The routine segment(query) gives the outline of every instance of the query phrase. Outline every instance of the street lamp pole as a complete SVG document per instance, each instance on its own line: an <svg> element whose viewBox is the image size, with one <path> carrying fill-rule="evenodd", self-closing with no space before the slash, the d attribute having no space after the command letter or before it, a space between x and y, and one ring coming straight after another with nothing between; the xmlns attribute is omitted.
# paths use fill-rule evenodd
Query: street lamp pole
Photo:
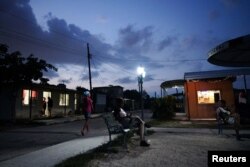
<svg viewBox="0 0 250 167"><path fill-rule="evenodd" d="M143 121L144 119L144 114L143 107L144 109L143 98L143 78L145 77L145 73L144 68L140 66L140 67L137 68L138 78L139 91L141 96L141 117Z"/></svg>

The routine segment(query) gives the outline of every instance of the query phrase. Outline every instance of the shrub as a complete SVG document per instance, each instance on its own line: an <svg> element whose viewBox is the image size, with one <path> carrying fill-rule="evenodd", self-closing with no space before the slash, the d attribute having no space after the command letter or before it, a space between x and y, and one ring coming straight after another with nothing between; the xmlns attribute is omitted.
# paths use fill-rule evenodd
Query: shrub
<svg viewBox="0 0 250 167"><path fill-rule="evenodd" d="M167 97L156 99L153 101L152 108L153 114L153 118L163 120L168 119L172 119L176 110L176 101L174 97L172 96L167 96Z"/></svg>

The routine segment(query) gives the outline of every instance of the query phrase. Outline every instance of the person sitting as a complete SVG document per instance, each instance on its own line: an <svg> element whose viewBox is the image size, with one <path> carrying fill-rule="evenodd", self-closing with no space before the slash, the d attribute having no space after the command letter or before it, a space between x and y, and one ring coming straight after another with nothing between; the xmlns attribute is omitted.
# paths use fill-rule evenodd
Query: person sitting
<svg viewBox="0 0 250 167"><path fill-rule="evenodd" d="M140 142L140 146L150 146L150 144L145 139L144 133L145 127L145 122L138 116L132 116L132 114L128 114L128 113L124 111L122 107L123 107L124 103L122 98L116 98L116 104L114 109L113 114L116 120L121 124L124 129L129 128L134 125L138 127L139 128Z"/></svg>
<svg viewBox="0 0 250 167"><path fill-rule="evenodd" d="M218 133L221 134L222 134L223 124L228 124L233 125L234 130L235 128L236 135L236 139L239 140L240 140L239 130L240 124L240 115L238 114L238 110L236 107L231 113L228 107L226 107L226 102L224 100L220 100L218 103L218 107L216 111L217 118L218 124Z"/></svg>

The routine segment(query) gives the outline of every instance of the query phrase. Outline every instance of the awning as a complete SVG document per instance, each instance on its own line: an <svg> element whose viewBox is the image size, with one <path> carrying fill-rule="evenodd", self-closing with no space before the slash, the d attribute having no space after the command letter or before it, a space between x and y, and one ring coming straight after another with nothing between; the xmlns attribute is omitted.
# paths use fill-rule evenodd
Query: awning
<svg viewBox="0 0 250 167"><path fill-rule="evenodd" d="M184 85L185 80L181 79L177 80L174 80L166 81L161 84L161 88L172 88L178 86L179 87L183 87Z"/></svg>
<svg viewBox="0 0 250 167"><path fill-rule="evenodd" d="M212 63L213 64L221 66L236 67L250 67L250 35L246 35L246 36L239 37L225 42L217 46L211 50L208 54L208 62Z"/></svg>

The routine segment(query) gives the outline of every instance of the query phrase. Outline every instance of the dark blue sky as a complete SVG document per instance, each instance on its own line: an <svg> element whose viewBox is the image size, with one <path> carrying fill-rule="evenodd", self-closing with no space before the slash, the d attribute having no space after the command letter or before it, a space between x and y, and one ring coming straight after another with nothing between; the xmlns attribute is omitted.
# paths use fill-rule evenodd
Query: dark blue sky
<svg viewBox="0 0 250 167"><path fill-rule="evenodd" d="M145 66L146 74L144 88L152 95L155 91L159 92L160 85L163 81L183 78L185 72L216 70L226 68L208 64L207 59L207 54L215 46L227 40L240 36L250 34L250 1L245 0L151 0L75 0L29 0L0 0L0 7L0 42L9 45L11 50L19 50L25 55L32 53L36 56L45 59L59 68L58 74L47 74L50 78L52 85L64 81L68 87L73 89L77 86L89 87L86 57L86 43L90 43L90 50L93 55L91 60L93 72L93 86L121 85L126 89L137 89L137 79L136 68L140 65Z"/></svg>

